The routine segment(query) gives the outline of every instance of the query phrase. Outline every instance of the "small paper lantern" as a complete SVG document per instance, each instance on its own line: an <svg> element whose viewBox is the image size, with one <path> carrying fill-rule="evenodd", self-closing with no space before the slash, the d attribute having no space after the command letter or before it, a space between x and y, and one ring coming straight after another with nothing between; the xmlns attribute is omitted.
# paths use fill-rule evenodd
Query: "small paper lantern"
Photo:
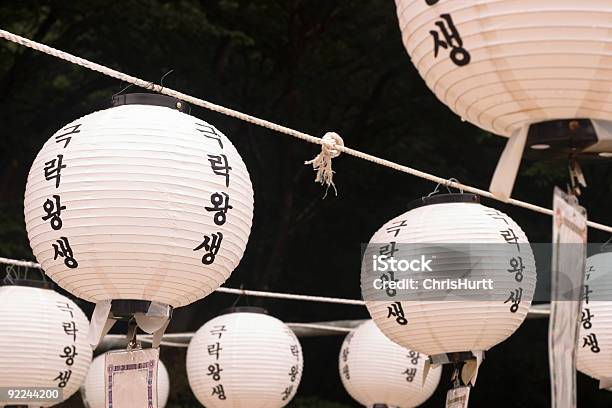
<svg viewBox="0 0 612 408"><path fill-rule="evenodd" d="M201 404L209 408L221 407L280 408L288 404L296 393L301 379L303 363L301 347L297 338L288 326L281 321L266 314L261 308L240 307L231 312L216 317L204 324L195 334L188 348L186 365L190 387Z"/></svg>
<svg viewBox="0 0 612 408"><path fill-rule="evenodd" d="M410 210L388 222L372 236L364 259L362 273L362 289L367 308L375 323L387 337L402 346L431 356L457 352L482 352L505 340L521 325L527 314L535 290L536 274L534 257L525 235L519 226L506 214L478 203L478 197L471 194L445 194L424 198L410 205ZM392 256L398 261L410 257L430 259L432 272L406 271L402 278L414 278L417 283L414 290L387 292L375 289L368 276L390 277L385 273L368 269L371 262L368 254L389 254L389 250L397 250ZM453 281L459 284L490 281L490 285L459 291L451 287Z"/></svg>
<svg viewBox="0 0 612 408"><path fill-rule="evenodd" d="M403 41L413 63L429 87L439 99L463 119L497 135L511 138L499 162L489 190L499 198L506 199L510 197L525 145L532 157L545 159L584 156L591 158L612 158L612 99L608 96L612 85L612 60L608 48L609 32L612 28L612 2L597 0L569 0L563 1L533 0L395 0Z"/></svg>
<svg viewBox="0 0 612 408"><path fill-rule="evenodd" d="M105 355L101 354L92 361L89 371L81 389L81 395L85 406L89 408L105 408L105 388L104 375ZM158 408L164 408L168 399L170 387L168 371L160 359L158 362L157 384L158 404Z"/></svg>
<svg viewBox="0 0 612 408"><path fill-rule="evenodd" d="M183 103L160 95L134 94L120 96L115 107L87 115L63 127L46 142L31 167L25 193L25 221L32 250L48 276L74 295L92 302L114 299L154 301L175 307L186 305L206 296L222 284L238 264L245 250L251 227L253 208L253 192L247 169L232 143L212 125L177 110L186 108Z"/></svg>
<svg viewBox="0 0 612 408"><path fill-rule="evenodd" d="M582 313L580 325L580 333L577 346L577 369L587 375L600 381L600 388L607 388L612 387L612 252L604 252L587 258L586 265L584 296L582 306Z"/></svg>
<svg viewBox="0 0 612 408"><path fill-rule="evenodd" d="M412 351L398 345L387 338L376 326L373 321L368 320L348 334L343 343L339 357L339 369L343 385L349 394L362 405L368 407L379 405L407 408L419 406L432 396L439 383L441 375L441 367L431 368L424 381L423 374L425 363L429 357L418 352Z"/></svg>
<svg viewBox="0 0 612 408"><path fill-rule="evenodd" d="M0 287L0 388L51 387L61 389L65 400L77 391L84 379L91 361L92 351L87 341L88 321L85 315L74 302L52 290L38 287L8 285ZM52 406L59 402L37 402L36 406ZM0 397L0 407L5 404L12 405L14 401L3 401Z"/></svg>

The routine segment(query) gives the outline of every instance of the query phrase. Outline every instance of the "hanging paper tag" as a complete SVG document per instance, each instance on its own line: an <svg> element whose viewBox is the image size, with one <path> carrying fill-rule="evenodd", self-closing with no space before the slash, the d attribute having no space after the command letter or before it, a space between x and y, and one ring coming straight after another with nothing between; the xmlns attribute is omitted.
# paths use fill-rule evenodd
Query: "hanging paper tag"
<svg viewBox="0 0 612 408"><path fill-rule="evenodd" d="M106 354L105 359L105 408L157 408L157 369L159 358L159 349L150 348L145 349L113 351Z"/></svg>
<svg viewBox="0 0 612 408"><path fill-rule="evenodd" d="M455 388L448 391L446 401L446 408L468 408L469 395L471 387L467 386L460 386L462 387Z"/></svg>
<svg viewBox="0 0 612 408"><path fill-rule="evenodd" d="M553 255L551 265L551 298L548 345L551 388L551 408L576 408L577 402L576 369L575 364L578 339L582 315L581 306L584 289L584 282L587 236L587 217L585 209L579 205L576 198L563 192L560 188L555 188L553 199L554 220L553 227Z"/></svg>

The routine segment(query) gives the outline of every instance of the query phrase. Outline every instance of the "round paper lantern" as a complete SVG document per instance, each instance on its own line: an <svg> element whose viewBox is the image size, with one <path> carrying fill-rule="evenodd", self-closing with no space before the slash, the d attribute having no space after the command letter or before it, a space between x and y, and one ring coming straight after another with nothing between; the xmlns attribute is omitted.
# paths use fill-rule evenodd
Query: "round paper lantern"
<svg viewBox="0 0 612 408"><path fill-rule="evenodd" d="M38 287L9 285L0 287L0 387L57 387L61 389L65 400L77 391L84 379L91 361L92 351L87 341L88 321L85 315L73 301L50 289ZM51 406L59 402L40 403L36 402L36 406ZM0 406L15 404L8 401L3 401L0 397Z"/></svg>
<svg viewBox="0 0 612 408"><path fill-rule="evenodd" d="M607 388L612 387L612 252L604 252L587 258L585 277L585 295L582 306L582 316L580 324L580 334L577 346L577 369L585 374L600 381L600 388Z"/></svg>
<svg viewBox="0 0 612 408"><path fill-rule="evenodd" d="M410 205L409 211L391 220L373 235L365 255L362 270L362 289L367 308L375 323L387 337L402 346L430 356L456 352L485 351L509 337L521 325L527 314L535 290L536 274L534 257L525 235L519 226L506 214L479 204L477 196L470 194L445 194L424 198ZM395 273L394 277L385 272L370 270L372 254L391 256L397 261L417 260L413 267L423 266L422 271L411 270ZM379 289L381 281L375 282L370 278L385 279L407 282L413 278L415 289L388 291Z"/></svg>
<svg viewBox="0 0 612 408"><path fill-rule="evenodd" d="M300 343L290 328L281 321L266 314L261 308L240 307L212 319L202 326L195 334L188 348L186 365L190 387L201 404L209 408L230 406L236 408L278 408L286 406L296 393L301 379L303 362Z"/></svg>
<svg viewBox="0 0 612 408"><path fill-rule="evenodd" d="M609 32L612 28L612 2L597 0L567 0L561 1L533 0L396 0L398 17L404 44L414 65L436 96L461 117L495 134L509 136L525 125L556 119L583 118L609 120L612 116L612 101L607 90L612 89L612 58L608 48Z"/></svg>
<svg viewBox="0 0 612 408"><path fill-rule="evenodd" d="M530 156L537 159L563 158L585 156L589 158L612 158L612 99L608 91L612 88L612 58L608 47L609 33L612 28L612 2L596 0L395 0L403 41L413 63L429 87L441 101L462 118L492 133L510 138L491 182L490 191L504 201L510 197L525 145Z"/></svg>
<svg viewBox="0 0 612 408"><path fill-rule="evenodd" d="M92 302L114 299L154 301L175 307L186 305L208 295L225 281L241 259L250 233L253 209L253 192L247 169L232 143L212 125L177 110L186 108L183 103L160 95L133 94L120 96L115 107L87 115L63 127L46 142L31 167L26 187L24 215L31 248L49 277L74 295Z"/></svg>
<svg viewBox="0 0 612 408"><path fill-rule="evenodd" d="M431 368L423 383L423 370L428 356L406 349L391 341L377 328L373 321L368 320L346 336L339 357L339 369L343 385L349 394L362 405L369 407L380 405L405 408L416 407L422 404L433 394L439 383L441 375L441 367Z"/></svg>
<svg viewBox="0 0 612 408"><path fill-rule="evenodd" d="M81 394L85 405L89 408L105 408L105 394L104 369L105 355L101 354L95 358L92 362L81 390ZM168 371L163 363L160 359L158 362L157 384L158 404L158 408L164 408L168 400L170 385Z"/></svg>

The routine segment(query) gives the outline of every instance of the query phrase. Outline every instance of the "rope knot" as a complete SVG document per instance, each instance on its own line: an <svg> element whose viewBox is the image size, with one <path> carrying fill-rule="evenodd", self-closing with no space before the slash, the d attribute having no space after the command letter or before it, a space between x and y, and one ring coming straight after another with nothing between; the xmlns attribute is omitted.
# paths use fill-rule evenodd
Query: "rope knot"
<svg viewBox="0 0 612 408"><path fill-rule="evenodd" d="M329 186L333 187L336 196L337 194L337 190L333 181L332 159L338 157L342 152L337 148L345 146L343 140L336 132L328 132L322 137L321 152L313 159L305 162L306 165L311 164L316 174L315 182L322 184L327 186L324 198L326 197Z"/></svg>

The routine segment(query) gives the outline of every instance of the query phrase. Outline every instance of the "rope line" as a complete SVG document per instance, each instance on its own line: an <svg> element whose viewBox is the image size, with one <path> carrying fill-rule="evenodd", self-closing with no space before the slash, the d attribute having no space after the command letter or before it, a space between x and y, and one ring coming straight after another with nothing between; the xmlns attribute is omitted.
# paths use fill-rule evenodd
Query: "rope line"
<svg viewBox="0 0 612 408"><path fill-rule="evenodd" d="M324 145L337 151L401 172L431 181L449 187L468 192L540 213L552 216L554 212L550 209L512 198L506 201L496 197L488 191L443 178L403 165L384 159L317 137L269 121L209 102L157 84L149 82L110 68L73 55L4 30L0 29L0 37L12 42L35 50L134 85L190 103L197 106L228 116L318 145ZM586 221L589 227L612 233L612 227L592 221Z"/></svg>
<svg viewBox="0 0 612 408"><path fill-rule="evenodd" d="M9 258L0 257L0 264L4 264L17 266L29 268L40 269L42 270L42 267L37 263L28 261L11 259Z"/></svg>
<svg viewBox="0 0 612 408"><path fill-rule="evenodd" d="M363 300L359 300L339 298L305 295L270 292L220 287L215 291L222 293L271 298L282 299L298 300L316 302L338 304L350 305L365 306L365 302Z"/></svg>
<svg viewBox="0 0 612 408"><path fill-rule="evenodd" d="M214 291L221 293L250 296L289 300L294 300L334 304L361 306L365 306L366 302L362 300L319 296L294 294L288 293L262 291L223 287L219 287ZM306 328L335 330L338 331L350 331L350 328L345 328L333 326L323 326L311 323L290 323L291 326ZM529 313L534 317L542 316L544 317L550 314L549 304L541 304L539 305L532 305L529 309ZM0 257L0 264L19 265L34 268L42 269L40 265L36 263L27 261L16 260ZM181 336L181 334L165 334L164 338L174 335Z"/></svg>
<svg viewBox="0 0 612 408"><path fill-rule="evenodd" d="M223 287L219 287L214 291L221 293L250 296L272 298L280 299L297 300L326 303L350 305L365 306L365 302L361 300L315 296L262 291ZM43 270L40 264L33 262L0 257L0 264L14 265Z"/></svg>

